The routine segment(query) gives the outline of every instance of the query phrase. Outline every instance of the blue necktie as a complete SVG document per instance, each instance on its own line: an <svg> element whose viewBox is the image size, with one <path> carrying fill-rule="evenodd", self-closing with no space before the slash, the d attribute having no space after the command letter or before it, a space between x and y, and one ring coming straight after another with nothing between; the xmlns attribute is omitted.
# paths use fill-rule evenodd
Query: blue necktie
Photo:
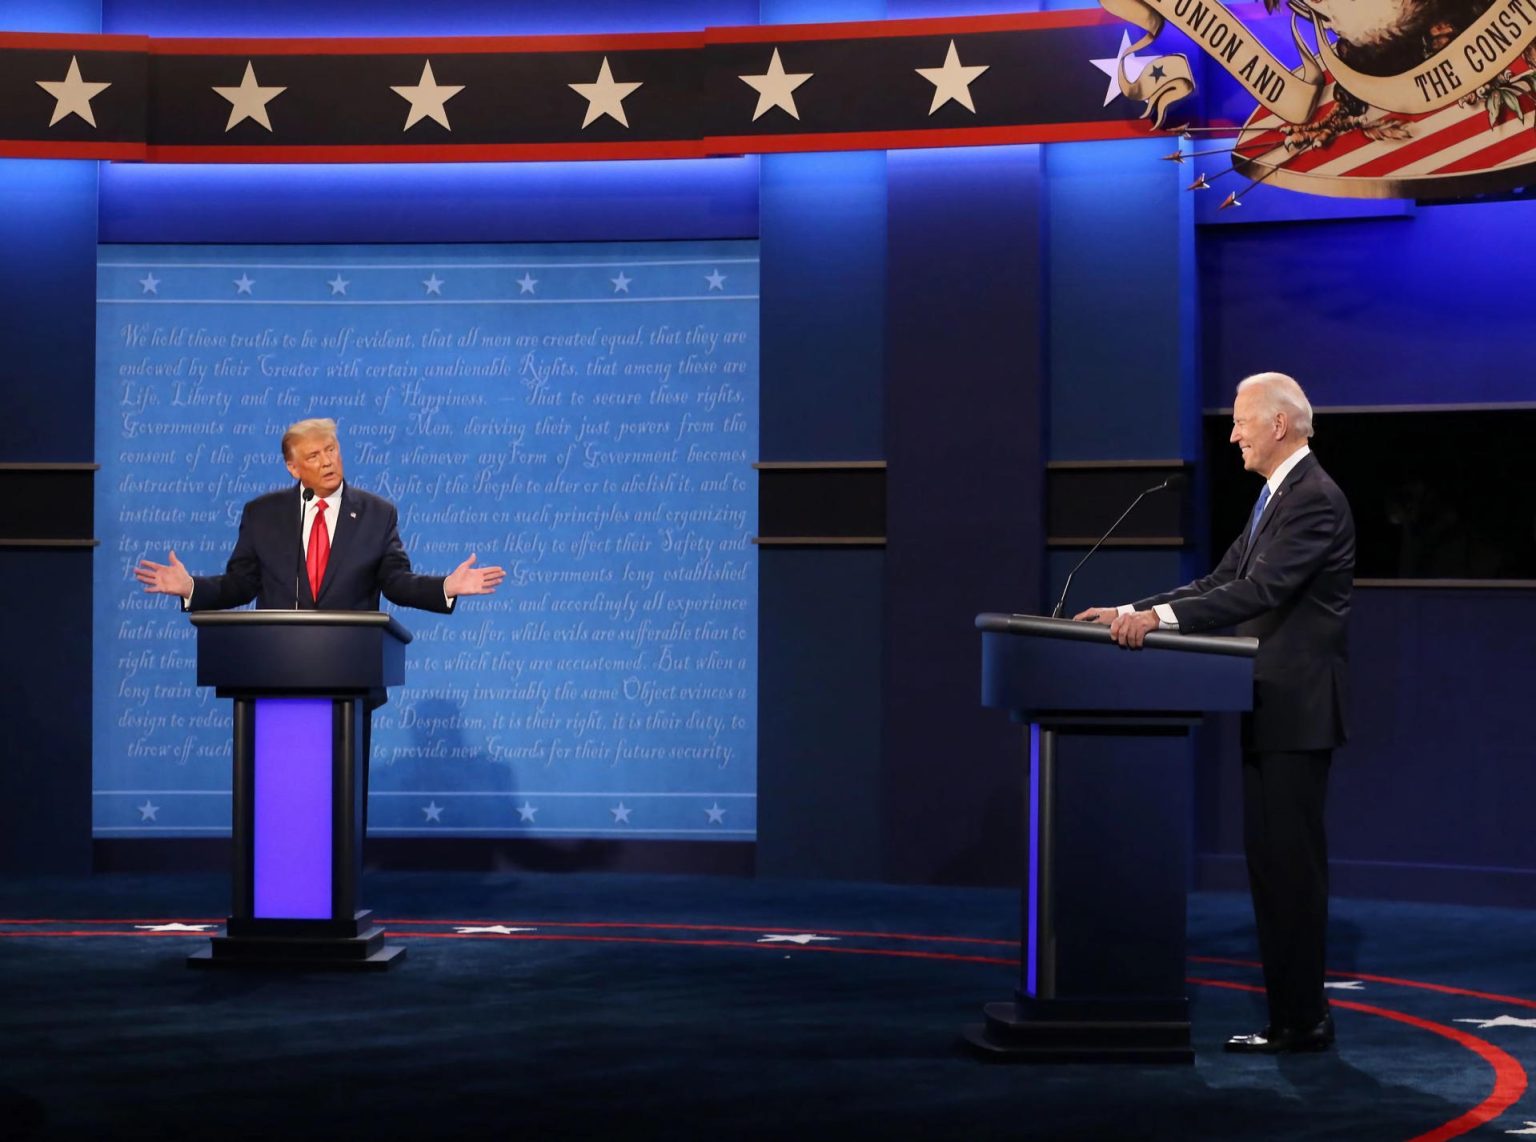
<svg viewBox="0 0 1536 1142"><path fill-rule="evenodd" d="M1270 488L1267 481L1263 486L1259 495L1253 512L1247 539L1247 544L1251 546L1270 495Z"/></svg>

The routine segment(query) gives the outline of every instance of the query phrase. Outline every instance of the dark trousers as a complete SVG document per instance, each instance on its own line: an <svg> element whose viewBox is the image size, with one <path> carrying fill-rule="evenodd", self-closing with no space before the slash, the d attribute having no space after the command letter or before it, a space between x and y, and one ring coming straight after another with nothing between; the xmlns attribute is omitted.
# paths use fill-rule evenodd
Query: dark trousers
<svg viewBox="0 0 1536 1142"><path fill-rule="evenodd" d="M1271 1023L1273 1029L1308 1029L1328 1013L1323 986L1328 903L1328 873L1324 815L1331 750L1291 752L1244 751L1243 763L1245 849Z"/></svg>

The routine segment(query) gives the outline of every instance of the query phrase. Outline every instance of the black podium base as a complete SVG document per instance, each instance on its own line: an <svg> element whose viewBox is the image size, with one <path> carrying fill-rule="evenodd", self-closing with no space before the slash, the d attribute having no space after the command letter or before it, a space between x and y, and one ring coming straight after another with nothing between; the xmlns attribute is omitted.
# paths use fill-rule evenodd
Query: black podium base
<svg viewBox="0 0 1536 1142"><path fill-rule="evenodd" d="M384 944L385 929L370 922L371 912L359 911L352 920L325 920L319 921L229 918L225 935L212 937L209 947L187 958L189 968L280 969L340 971L384 971L406 956L404 946Z"/></svg>
<svg viewBox="0 0 1536 1142"><path fill-rule="evenodd" d="M964 1027L961 1039L974 1051L991 1060L1015 1062L1123 1062L1191 1065L1194 1060L1188 1019L1117 1018L1107 1011L1083 1018L1045 1018L1016 1002L995 1002L984 1006L985 1023Z"/></svg>

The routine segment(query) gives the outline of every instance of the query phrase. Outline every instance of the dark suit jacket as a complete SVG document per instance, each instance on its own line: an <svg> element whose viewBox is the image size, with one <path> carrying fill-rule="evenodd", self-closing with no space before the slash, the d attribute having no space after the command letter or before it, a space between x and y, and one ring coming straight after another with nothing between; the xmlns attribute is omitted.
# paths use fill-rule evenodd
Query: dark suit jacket
<svg viewBox="0 0 1536 1142"><path fill-rule="evenodd" d="M313 597L302 559L300 487L259 496L244 506L236 545L222 576L194 577L194 590L188 610L236 608L255 599L263 609L294 609L296 581L299 609L377 610L381 594L396 604L442 613L451 610L443 595L443 577L414 574L398 534L397 511L389 501L346 484L318 600Z"/></svg>
<svg viewBox="0 0 1536 1142"><path fill-rule="evenodd" d="M1250 549L1246 527L1211 574L1178 589L1135 602L1137 611L1168 602L1183 632L1194 633L1228 627L1259 640L1255 669L1255 707L1244 726L1245 747L1257 751L1329 750L1347 740L1346 710L1348 695L1346 624L1351 600L1355 554L1355 530L1347 498L1311 454L1297 464L1268 503Z"/></svg>

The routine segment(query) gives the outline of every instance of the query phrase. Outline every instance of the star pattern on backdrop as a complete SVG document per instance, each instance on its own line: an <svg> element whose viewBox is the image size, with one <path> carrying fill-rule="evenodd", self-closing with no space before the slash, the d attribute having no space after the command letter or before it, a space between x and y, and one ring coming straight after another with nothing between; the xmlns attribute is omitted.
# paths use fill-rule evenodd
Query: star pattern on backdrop
<svg viewBox="0 0 1536 1142"><path fill-rule="evenodd" d="M581 125L583 130L603 115L607 115L625 127L629 127L622 100L642 86L642 82L619 83L613 79L608 58L603 56L596 81L591 83L574 83L567 85L588 101L586 113Z"/></svg>
<svg viewBox="0 0 1536 1142"><path fill-rule="evenodd" d="M801 119L792 93L812 77L814 73L786 73L782 64L779 49L775 47L767 71L760 75L738 75L739 79L758 92L758 101L752 117L754 123L771 109L776 108L784 111L797 120Z"/></svg>
<svg viewBox="0 0 1536 1142"><path fill-rule="evenodd" d="M170 922L161 924L134 925L136 930L155 932L190 932L197 933L206 931L217 927L217 925L208 923L188 924L180 922Z"/></svg>
<svg viewBox="0 0 1536 1142"><path fill-rule="evenodd" d="M454 931L458 934L468 935L473 934L491 934L506 935L529 932L535 932L539 929L532 927L511 927L504 925L488 925L484 926L455 926Z"/></svg>
<svg viewBox="0 0 1536 1142"><path fill-rule="evenodd" d="M538 809L525 800L524 804L516 808L521 822L536 823L535 819Z"/></svg>
<svg viewBox="0 0 1536 1142"><path fill-rule="evenodd" d="M464 85L439 85L433 73L430 60L424 63L421 77L416 85L392 86L391 90L411 104L402 131L406 131L425 118L430 118L446 129L451 131L446 108L446 102L464 90Z"/></svg>
<svg viewBox="0 0 1536 1142"><path fill-rule="evenodd" d="M445 807L437 805L434 800L421 808L427 822L441 822L441 816Z"/></svg>
<svg viewBox="0 0 1536 1142"><path fill-rule="evenodd" d="M252 62L248 60L240 87L212 87L213 91L231 103L230 115L224 129L226 133L246 119L253 120L269 132L273 131L267 108L267 103L288 89L283 86L262 86L258 84Z"/></svg>
<svg viewBox="0 0 1536 1142"><path fill-rule="evenodd" d="M810 933L800 933L798 934L763 934L757 942L761 944L790 943L802 946L822 942L839 942L837 937L828 937Z"/></svg>
<svg viewBox="0 0 1536 1142"><path fill-rule="evenodd" d="M628 807L621 801L618 805L610 808L615 824L626 824L630 823L630 816L633 810Z"/></svg>
<svg viewBox="0 0 1536 1142"><path fill-rule="evenodd" d="M244 294L251 295L254 282L247 274L243 272L241 277L233 280L237 294Z"/></svg>
<svg viewBox="0 0 1536 1142"><path fill-rule="evenodd" d="M1506 1015L1501 1015L1492 1019L1458 1018L1453 1021L1460 1023L1474 1024L1480 1029L1489 1029L1499 1027L1511 1027L1536 1028L1536 1018L1522 1018Z"/></svg>
<svg viewBox="0 0 1536 1142"><path fill-rule="evenodd" d="M705 275L705 279L708 283L709 291L722 290L727 276L722 274L715 268L709 275Z"/></svg>
<svg viewBox="0 0 1536 1142"><path fill-rule="evenodd" d="M62 81L36 81L55 101L55 107L49 122L50 128L70 115L76 115L92 127L97 127L90 100L113 85L107 82L88 82L83 79L77 57L72 55L65 77Z"/></svg>
<svg viewBox="0 0 1536 1142"><path fill-rule="evenodd" d="M633 279L629 277L621 270L617 277L609 279L613 284L615 293L629 293L629 286Z"/></svg>
<svg viewBox="0 0 1536 1142"><path fill-rule="evenodd" d="M147 799L145 803L137 808L141 815L141 821L156 821L159 808Z"/></svg>
<svg viewBox="0 0 1536 1142"><path fill-rule="evenodd" d="M517 280L520 295L527 294L534 294L539 280L532 278L530 274L525 271L523 277Z"/></svg>
<svg viewBox="0 0 1536 1142"><path fill-rule="evenodd" d="M345 295L350 281L343 279L339 273L335 277L326 283L330 288L331 292L331 296Z"/></svg>
<svg viewBox="0 0 1536 1142"><path fill-rule="evenodd" d="M951 38L943 66L939 68L919 68L915 71L925 79L934 84L935 89L929 111L930 116L947 103L954 100L974 114L976 110L969 87L972 82L989 69L989 65L965 66L961 64L955 41Z"/></svg>
<svg viewBox="0 0 1536 1142"><path fill-rule="evenodd" d="M1109 82L1103 105L1107 106L1122 94L1119 85L1119 61L1124 58L1126 79L1134 83L1151 60L1130 53L1131 40L1127 32L1123 31L1117 57L1106 59L1093 59L1089 61L1093 67L1109 76Z"/></svg>
<svg viewBox="0 0 1536 1142"><path fill-rule="evenodd" d="M428 295L441 295L444 282L445 280L438 278L435 272L427 279L423 279L422 283Z"/></svg>
<svg viewBox="0 0 1536 1142"><path fill-rule="evenodd" d="M138 284L141 285L143 294L158 294L158 287L162 280L155 277L152 273L148 273L144 278L138 279Z"/></svg>
<svg viewBox="0 0 1536 1142"><path fill-rule="evenodd" d="M726 810L720 807L717 803L713 803L710 807L704 810L707 815L707 823L714 824L723 824Z"/></svg>

